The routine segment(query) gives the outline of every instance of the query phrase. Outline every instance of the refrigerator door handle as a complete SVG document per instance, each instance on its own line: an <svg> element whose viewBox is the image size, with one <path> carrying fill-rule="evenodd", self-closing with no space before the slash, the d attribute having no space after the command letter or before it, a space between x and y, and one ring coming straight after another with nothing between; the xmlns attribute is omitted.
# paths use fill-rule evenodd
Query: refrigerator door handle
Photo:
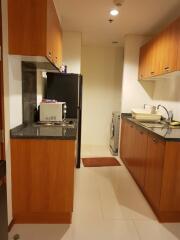
<svg viewBox="0 0 180 240"><path fill-rule="evenodd" d="M80 105L80 74L78 77L78 108Z"/></svg>

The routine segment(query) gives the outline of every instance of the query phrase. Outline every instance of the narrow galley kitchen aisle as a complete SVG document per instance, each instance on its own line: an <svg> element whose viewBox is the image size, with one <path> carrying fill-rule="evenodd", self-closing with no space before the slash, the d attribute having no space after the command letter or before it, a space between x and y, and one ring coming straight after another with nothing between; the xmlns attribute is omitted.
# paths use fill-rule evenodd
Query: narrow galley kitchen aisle
<svg viewBox="0 0 180 240"><path fill-rule="evenodd" d="M83 168L83 166L76 172L75 193L75 202L72 223L71 225L45 224L47 225L19 224L15 225L9 236L9 240L11 240L15 234L19 234L21 240L93 240L164 240L176 240L180 239L180 224L160 224L132 178L130 176L128 172L121 161L121 166L117 167Z"/></svg>

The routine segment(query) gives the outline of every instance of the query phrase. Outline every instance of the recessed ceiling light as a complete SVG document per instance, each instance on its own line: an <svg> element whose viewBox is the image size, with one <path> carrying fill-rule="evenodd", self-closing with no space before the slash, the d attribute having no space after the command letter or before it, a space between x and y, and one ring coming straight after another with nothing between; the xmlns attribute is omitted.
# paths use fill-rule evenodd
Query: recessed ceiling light
<svg viewBox="0 0 180 240"><path fill-rule="evenodd" d="M112 9L110 12L111 15L113 16L117 16L119 13L120 12L116 9Z"/></svg>

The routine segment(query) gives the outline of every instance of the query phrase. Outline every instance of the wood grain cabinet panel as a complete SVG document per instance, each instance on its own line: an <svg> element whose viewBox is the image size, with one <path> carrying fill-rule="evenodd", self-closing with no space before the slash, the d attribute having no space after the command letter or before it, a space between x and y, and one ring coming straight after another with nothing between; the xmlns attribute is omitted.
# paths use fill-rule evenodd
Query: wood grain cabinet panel
<svg viewBox="0 0 180 240"><path fill-rule="evenodd" d="M132 172L133 172L134 164L134 160L133 162L134 157L135 147L135 128L134 124L133 124L129 122L128 121L127 134L126 136L127 140L127 156L126 161L128 169Z"/></svg>
<svg viewBox="0 0 180 240"><path fill-rule="evenodd" d="M140 80L145 79L149 79L156 76L165 74L171 72L176 71L180 69L179 65L180 63L179 56L180 52L179 48L180 38L180 18L178 18L178 19L169 25L166 29L161 32L155 37L143 46L142 46L140 50L139 65L139 78Z"/></svg>
<svg viewBox="0 0 180 240"><path fill-rule="evenodd" d="M147 46L148 48L147 44L143 46L142 46L140 50L139 66L139 79L141 80L146 78L146 74L147 62L147 55L146 57L147 51Z"/></svg>
<svg viewBox="0 0 180 240"><path fill-rule="evenodd" d="M134 158L133 156L134 163L133 174L139 186L143 189L144 187L145 182L146 164L147 145L147 141L148 137L146 132L144 132L142 128L140 128L136 127L135 137L134 154Z"/></svg>
<svg viewBox="0 0 180 240"><path fill-rule="evenodd" d="M157 209L159 209L160 205L161 190L162 178L163 171L164 157L165 147L165 143L154 137L150 136L148 136L148 145L147 149L146 166L145 189L144 187L144 189L152 205Z"/></svg>
<svg viewBox="0 0 180 240"><path fill-rule="evenodd" d="M133 140L132 137L133 134L132 133L133 126L128 121L124 120L122 120L121 129L121 134L120 151L120 156L123 161L126 165L127 166L129 166L132 153Z"/></svg>
<svg viewBox="0 0 180 240"><path fill-rule="evenodd" d="M124 163L126 160L128 151L127 144L128 143L127 138L128 125L127 121L123 120L121 120L121 134L120 149L120 157L123 161Z"/></svg>
<svg viewBox="0 0 180 240"><path fill-rule="evenodd" d="M139 185L143 188L144 184L146 167L146 161L147 141L147 134L141 129L143 128L137 128L134 124L127 121L123 119L122 121L121 128L121 133L120 152L120 156L121 158L124 162L126 166L132 174L135 179Z"/></svg>
<svg viewBox="0 0 180 240"><path fill-rule="evenodd" d="M179 152L180 147L180 143L178 142L168 142L166 145L165 162L164 166L163 181L162 189L161 204L161 211L176 211L180 212L180 150Z"/></svg>
<svg viewBox="0 0 180 240"><path fill-rule="evenodd" d="M177 70L178 49L178 38L180 37L178 33L178 26L179 18L178 20L168 26L162 33L163 39L162 43L162 47L164 51L163 57L161 57L161 68L160 70L162 74L165 73L172 72Z"/></svg>
<svg viewBox="0 0 180 240"><path fill-rule="evenodd" d="M54 4L52 0L47 0L47 41L47 56L50 61L57 66L60 66L62 63L62 33L61 28L58 17L55 13L56 13L56 10Z"/></svg>
<svg viewBox="0 0 180 240"><path fill-rule="evenodd" d="M121 132L121 157L129 171L139 186L154 210L159 220L163 222L176 222L180 221L180 186L179 188L180 180L180 151L179 153L180 146L180 142L174 142L164 141L157 137L155 137L149 133L141 127L125 119L122 119Z"/></svg>
<svg viewBox="0 0 180 240"><path fill-rule="evenodd" d="M20 0L8 0L8 21L9 43L9 54L29 56L40 56L48 58L55 66L59 68L61 64L62 54L62 46L61 48L62 40L62 33L60 25L54 4L52 0L26 0L28 1Z"/></svg>
<svg viewBox="0 0 180 240"><path fill-rule="evenodd" d="M57 222L61 223L70 222L73 209L74 176L75 158L75 141L67 140L37 140L15 139L11 139L12 179L12 192L13 212L13 216L16 222L26 223L35 222L44 223Z"/></svg>
<svg viewBox="0 0 180 240"><path fill-rule="evenodd" d="M177 67L180 72L180 19L178 22L178 37L179 35L178 40L178 64L177 62L178 67Z"/></svg>

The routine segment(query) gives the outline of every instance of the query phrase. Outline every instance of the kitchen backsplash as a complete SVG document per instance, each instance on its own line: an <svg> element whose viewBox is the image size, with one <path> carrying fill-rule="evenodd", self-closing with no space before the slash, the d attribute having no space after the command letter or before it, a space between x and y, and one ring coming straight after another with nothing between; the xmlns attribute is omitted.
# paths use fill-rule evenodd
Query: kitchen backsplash
<svg viewBox="0 0 180 240"><path fill-rule="evenodd" d="M22 62L22 95L23 113L23 123L29 123L34 122L35 116L35 111L37 104L37 71L36 66L34 63L28 62Z"/></svg>

